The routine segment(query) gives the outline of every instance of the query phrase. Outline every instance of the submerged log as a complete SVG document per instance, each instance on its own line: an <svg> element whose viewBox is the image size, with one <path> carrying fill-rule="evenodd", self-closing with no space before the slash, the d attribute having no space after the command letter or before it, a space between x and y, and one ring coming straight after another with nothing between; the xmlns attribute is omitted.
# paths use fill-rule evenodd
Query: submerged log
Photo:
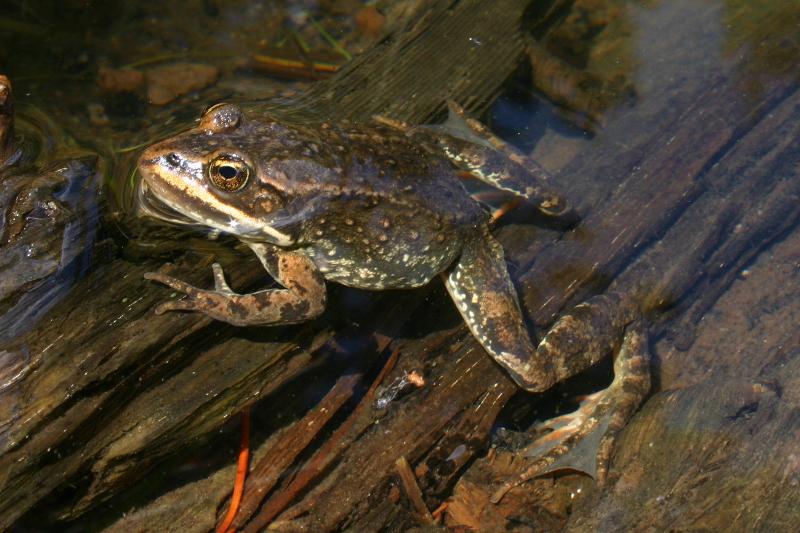
<svg viewBox="0 0 800 533"><path fill-rule="evenodd" d="M0 391L0 528L13 524L29 509L25 522L34 524L51 501L61 521L95 518L113 530L152 529L211 530L223 514L234 471L230 462L207 468L202 476L163 490L131 490L145 473L190 449L198 450L212 442L210 434L241 407L259 399L253 413L279 405L284 417L255 438L253 463L275 479L256 482L265 492L251 498L234 524L248 532L268 524L283 530L407 530L446 499L459 476L484 449L498 413L517 389L469 335L440 288L370 297L335 290L331 301L358 298L347 310L352 321L337 320L332 312L313 323L280 331L253 328L238 330L195 315L152 315L153 305L164 298L164 289L143 283L140 274L153 267L117 260L97 268L35 330L5 347L4 356L19 362L23 377ZM567 138L549 143L563 163L551 164L584 218L581 225L563 234L515 224L499 230L530 319L539 328L546 327L561 310L609 286L634 293L648 312L655 334L688 331L757 252L796 227L798 216L798 92L793 77L770 78L755 99L743 99L736 79L747 58L736 55L685 78L673 76L670 66L693 63L705 48L701 23L719 14L712 8L675 4L701 22L661 29L646 52L663 63L636 106L615 111L591 143L571 157L561 156L572 148ZM527 2L500 2L438 2L404 31L391 36L335 77L313 87L304 99L335 117L363 118L377 112L420 123L441 113L446 95L480 110L524 56L525 37L517 30ZM683 421L688 431L704 420L746 420L752 397L730 403L730 394L746 390L733 383L717 390L714 383L658 396L638 416L619 444L619 471L613 462L609 492L596 492L603 510L593 517L592 499L579 502L571 526L608 528L620 512L641 509L626 487L636 486L635 472L672 468L686 492L715 456L703 457L696 469L640 458L649 441ZM357 375L367 387L391 353L400 353L396 367L383 378L386 393L413 372L424 377L424 384L378 406L367 393L356 407L344 400ZM263 277L254 257L222 263L243 290L258 286ZM177 259L172 273L202 286L210 282L209 266L188 255ZM325 425L297 457L270 457L294 441L311 419ZM337 381L318 377L320 366L343 374L335 395L307 411ZM753 455L790 437L769 428L762 443L749 442ZM759 388L766 417L775 412L775 389ZM765 426L752 423L723 429L735 438ZM126 509L135 504L140 509L123 517L98 505L109 501ZM712 367L720 354L709 352L687 366ZM689 458L709 443L701 440L681 447ZM794 432L798 420L781 410L780 421ZM397 460L406 461L404 486L397 476ZM692 333L680 335L681 347L691 347ZM303 401L288 401L298 391L311 391ZM791 476L782 477L782 488L791 485ZM433 303L418 306L427 294Z"/></svg>

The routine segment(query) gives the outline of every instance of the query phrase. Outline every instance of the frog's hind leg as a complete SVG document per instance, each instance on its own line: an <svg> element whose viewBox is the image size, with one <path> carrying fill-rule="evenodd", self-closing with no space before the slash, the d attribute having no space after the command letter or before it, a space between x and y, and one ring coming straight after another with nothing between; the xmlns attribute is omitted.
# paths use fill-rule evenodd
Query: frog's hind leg
<svg viewBox="0 0 800 533"><path fill-rule="evenodd" d="M534 161L491 133L487 127L480 122L468 116L460 106L452 101L448 101L449 111L448 120L441 126L433 127L440 133L438 141L446 156L457 166L482 181L496 188L510 193L537 207L541 212L549 216L567 218L574 218L571 207L563 195L555 187L549 174Z"/></svg>
<svg viewBox="0 0 800 533"><path fill-rule="evenodd" d="M644 330L638 323L638 310L628 297L615 293L595 297L562 316L534 349L519 309L516 293L507 272L502 249L485 228L480 235L467 241L455 266L447 273L446 286L473 334L496 361L503 366L520 386L532 392L542 392L596 363L611 353L616 352L614 381L609 388L587 399L577 413L552 423L553 434L532 444L529 455L538 456L521 480L555 470L568 469L584 471L600 480L604 478L614 438L632 415L649 389L649 371Z"/></svg>
<svg viewBox="0 0 800 533"><path fill-rule="evenodd" d="M470 330L483 347L500 365L504 367L518 384L526 389L538 386L537 372L532 372L531 355L535 353L520 310L516 292L507 271L502 248L493 238L487 228L483 227L480 235L466 241L457 262L445 276L445 285Z"/></svg>
<svg viewBox="0 0 800 533"><path fill-rule="evenodd" d="M521 153L490 132L483 124L467 115L463 108L453 101L448 99L448 119L444 124L413 126L402 121L379 115L373 116L374 121L397 130L426 144L432 141L439 146L448 159L460 169L496 189L505 191L535 206L546 215L572 221L576 218L574 212L565 198L552 184L549 174L530 158Z"/></svg>

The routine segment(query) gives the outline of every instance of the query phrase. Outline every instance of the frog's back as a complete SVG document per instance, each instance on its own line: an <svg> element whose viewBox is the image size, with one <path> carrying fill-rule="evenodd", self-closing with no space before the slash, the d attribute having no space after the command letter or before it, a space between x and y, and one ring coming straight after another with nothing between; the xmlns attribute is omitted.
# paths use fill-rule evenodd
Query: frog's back
<svg viewBox="0 0 800 533"><path fill-rule="evenodd" d="M464 238L477 227L486 223L488 215L467 193L450 162L426 150L396 131L377 124L345 125L297 126L292 135L303 147L293 153L314 153L314 158L290 158L276 163L284 174L295 176L294 183L307 191L302 241L307 243L306 250L327 278L344 284L369 289L420 287L448 267L459 254Z"/></svg>
<svg viewBox="0 0 800 533"><path fill-rule="evenodd" d="M336 171L328 175L329 184L358 195L375 196L399 208L405 206L421 215L427 213L432 216L437 215L458 225L473 225L486 221L487 214L470 196L463 186L454 165L440 154L430 151L396 130L377 123L353 124L344 123L336 126L324 125L317 130L320 136L319 145L327 150L326 161L337 161Z"/></svg>

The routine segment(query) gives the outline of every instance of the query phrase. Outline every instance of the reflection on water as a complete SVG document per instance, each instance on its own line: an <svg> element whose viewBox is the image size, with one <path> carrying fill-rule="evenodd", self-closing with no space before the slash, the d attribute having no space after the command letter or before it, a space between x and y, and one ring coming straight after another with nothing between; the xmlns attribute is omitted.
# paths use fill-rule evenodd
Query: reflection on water
<svg viewBox="0 0 800 533"><path fill-rule="evenodd" d="M229 460L208 458L221 447L233 458L237 427L207 445L228 414L224 386L199 391L195 378L218 384L237 372L231 353L251 372L235 385L263 398L264 376L287 376L283 361L334 343L338 350L316 372L295 376L269 397L255 445L263 457L280 431L311 409L362 352L403 349L396 369L379 389L381 430L394 429L392 416L420 394L430 394L440 374L412 387L406 376L450 370L457 317L436 292L412 319L372 295L332 289L332 315L306 329L244 331L174 322L160 336L148 331L159 296L141 281L141 273L170 261L205 284L197 266L216 260L245 272L259 266L217 233L190 233L149 225L133 216L134 162L143 147L194 124L205 106L220 101L290 101L393 31L424 2L357 2L271 2L247 0L141 4L44 0L11 2L0 16L0 71L14 83L20 162L0 172L0 423L0 467L14 483L35 479L54 494L14 495L30 504L21 530L92 520L90 529L138 527L180 505L170 487L189 492L197 481L209 495L228 491ZM531 40L522 66L492 109L493 128L556 174L585 218L576 231L537 227L518 216L498 230L532 321L546 324L547 303L576 286L629 288L643 297L652 313L655 395L622 441L618 490L596 496L593 516L577 503L570 512L603 531L613 516L635 531L631 508L665 528L668 516L694 516L697 495L673 476L695 481L701 475L668 451L647 452L664 441L708 470L719 488L735 476L776 487L768 497L747 492L747 506L770 508L776 518L789 513L780 504L798 470L785 463L796 422L782 410L796 408L792 387L797 341L791 330L797 307L786 288L797 284L794 233L797 217L797 93L800 76L800 4L792 0L627 1L609 0L543 1L532 2L525 15ZM459 442L430 470L465 469L472 485L458 484L447 521L450 526L520 524L518 513L539 527L565 528L569 505L550 504L576 477L531 486L541 497L501 508L489 505L475 471L490 477L508 467L501 445L498 460L454 465L467 445ZM525 430L568 401L560 388L544 404L518 396L499 417L510 429ZM84 448L60 484L42 469ZM750 455L738 455L721 445L716 458L702 455L692 442L711 447L728 436ZM145 469L167 469L169 481L140 483L129 458ZM166 465L157 448L178 441L189 450ZM451 492L433 494L420 465L418 474L430 510ZM723 496L702 519L735 514ZM113 491L116 475L129 477L133 492ZM483 454L488 429L467 443ZM195 504L212 514L223 496ZM442 431L457 442L467 422ZM49 440L41 457L32 455L36 439ZM113 335L97 355L93 337ZM534 520L518 509L528 507L547 517ZM785 248L759 253L787 235ZM669 510L651 503L672 493ZM68 337L86 324L96 329L83 336ZM0 518L19 512L1 503ZM682 386L674 401L661 391ZM783 450L767 462L764 448ZM331 330L349 332L331 342ZM151 358L169 344L169 356ZM788 427L775 432L773 419ZM741 470L748 460L760 468ZM203 407L182 405L189 398ZM148 410L159 416L136 418Z"/></svg>
<svg viewBox="0 0 800 533"><path fill-rule="evenodd" d="M64 131L41 109L22 105L15 112L15 149L17 154L12 165L0 170L2 221L0 229L0 268L3 272L0 293L0 337L4 341L13 339L36 325L37 321L67 293L76 278L85 274L90 266L98 219L98 190L102 177L102 164L96 155L77 147Z"/></svg>

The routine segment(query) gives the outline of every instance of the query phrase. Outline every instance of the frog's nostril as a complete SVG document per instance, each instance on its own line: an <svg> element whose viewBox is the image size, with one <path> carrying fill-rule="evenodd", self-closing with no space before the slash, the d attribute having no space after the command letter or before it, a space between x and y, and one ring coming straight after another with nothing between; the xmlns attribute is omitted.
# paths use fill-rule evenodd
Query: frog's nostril
<svg viewBox="0 0 800 533"><path fill-rule="evenodd" d="M181 160L180 156L176 153L169 153L165 158L166 162L171 166L176 167L180 165Z"/></svg>

